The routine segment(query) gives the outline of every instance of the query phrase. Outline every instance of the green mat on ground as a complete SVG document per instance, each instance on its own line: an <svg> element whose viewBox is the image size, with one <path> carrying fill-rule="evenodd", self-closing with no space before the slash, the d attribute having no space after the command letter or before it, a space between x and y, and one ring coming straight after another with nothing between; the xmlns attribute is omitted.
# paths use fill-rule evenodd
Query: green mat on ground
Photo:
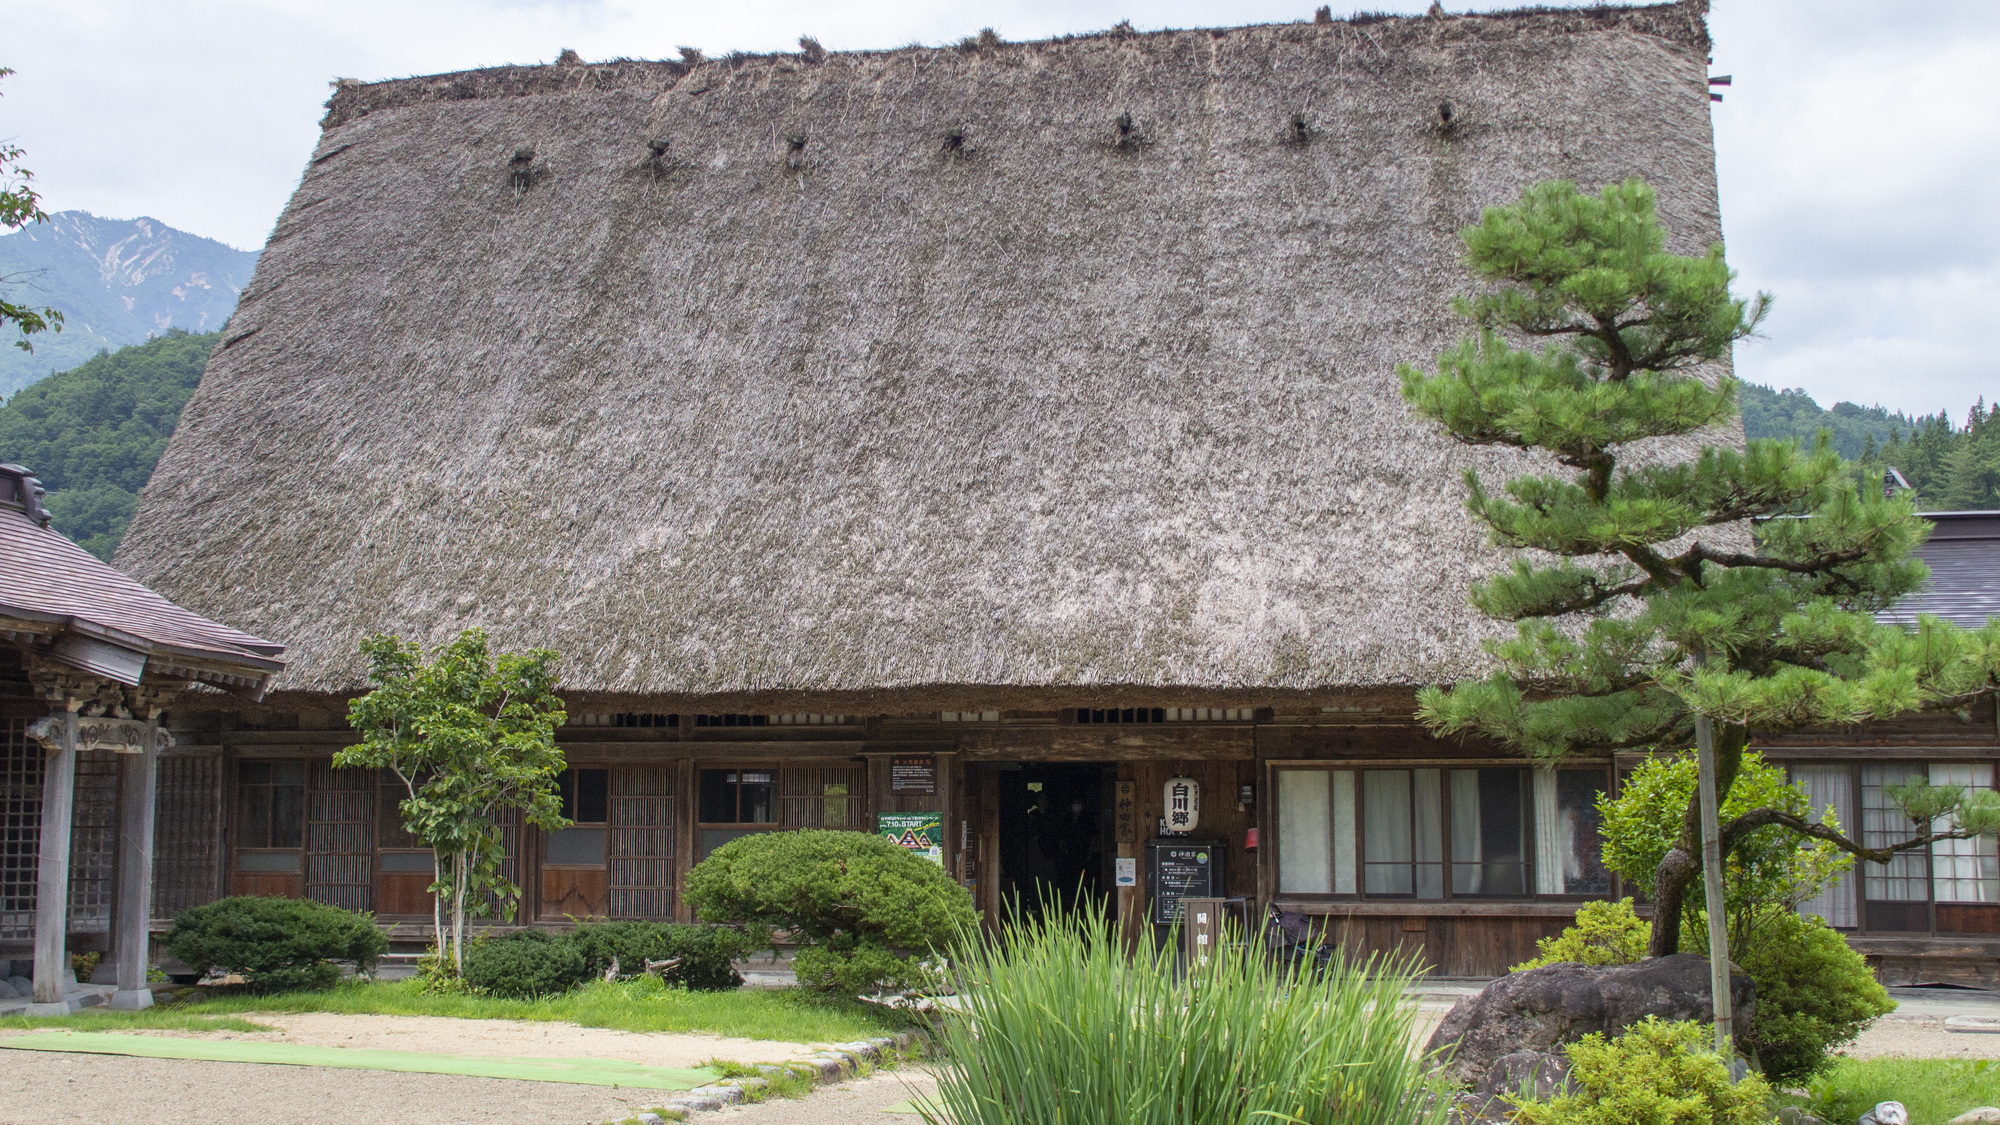
<svg viewBox="0 0 2000 1125"><path fill-rule="evenodd" d="M891 1114L907 1114L916 1115L923 1111L911 1100L906 1100L883 1107L880 1112Z"/></svg>
<svg viewBox="0 0 2000 1125"><path fill-rule="evenodd" d="M0 1048L10 1049L123 1055L156 1058L379 1070L684 1091L716 1080L721 1074L710 1068L661 1068L618 1060L579 1058L499 1057L464 1056L363 1048L323 1047L277 1042L183 1038L106 1033L56 1031L0 1038Z"/></svg>

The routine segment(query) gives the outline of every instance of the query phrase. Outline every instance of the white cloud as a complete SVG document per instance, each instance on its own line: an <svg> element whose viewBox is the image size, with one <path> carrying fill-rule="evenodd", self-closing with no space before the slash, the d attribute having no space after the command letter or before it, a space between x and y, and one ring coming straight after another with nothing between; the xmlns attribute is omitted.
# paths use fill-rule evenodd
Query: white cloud
<svg viewBox="0 0 2000 1125"><path fill-rule="evenodd" d="M1128 18L1141 27L1222 25L1308 18L1315 0L1185 0L1137 5L1105 1L995 0L974 10L938 0L665 4L615 0L185 0L71 0L12 8L1 63L21 71L0 87L0 133L24 144L48 205L126 218L142 214L243 247L261 244L313 146L330 78L371 79L548 59L568 46L588 57L670 57L683 42L709 50L788 50L807 32L833 50L948 42L988 24L1012 40L1088 31ZM1726 236L1746 287L1771 289L1780 298L1764 339L1740 350L1739 369L1747 378L1911 410L1962 409L1978 394L2000 394L1981 338L2000 307L2000 231L1985 201L2000 167L2000 7L1987 0L1928 0L1919 6L1866 0L1716 0L1716 71L1737 78L1715 115ZM1421 12L1429 0L1376 1L1363 6Z"/></svg>

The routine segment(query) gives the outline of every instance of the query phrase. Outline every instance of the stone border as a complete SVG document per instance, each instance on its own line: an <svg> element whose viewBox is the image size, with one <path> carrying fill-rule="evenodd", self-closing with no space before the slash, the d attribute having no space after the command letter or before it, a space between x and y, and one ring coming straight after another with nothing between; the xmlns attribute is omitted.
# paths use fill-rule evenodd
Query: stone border
<svg viewBox="0 0 2000 1125"><path fill-rule="evenodd" d="M808 1058L779 1065L765 1064L755 1067L767 1076L789 1072L811 1078L816 1086L836 1083L858 1074L864 1064L880 1063L889 1054L923 1053L931 1044L928 1032L912 1031L868 1040L837 1044L817 1050ZM769 1087L770 1077L744 1077L723 1080L664 1098L660 1103L663 1108L679 1109L684 1115L699 1111L716 1111L748 1101L746 1092ZM634 1115L641 1125L663 1125L665 1119L647 1110Z"/></svg>

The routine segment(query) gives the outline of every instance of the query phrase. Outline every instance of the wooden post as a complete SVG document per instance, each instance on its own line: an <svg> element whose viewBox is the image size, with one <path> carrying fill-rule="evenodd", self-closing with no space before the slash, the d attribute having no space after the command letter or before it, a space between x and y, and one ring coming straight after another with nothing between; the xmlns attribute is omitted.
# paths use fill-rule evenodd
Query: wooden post
<svg viewBox="0 0 2000 1125"><path fill-rule="evenodd" d="M77 755L77 713L72 699L61 717L59 739L46 757L40 828L33 987L29 1015L68 1013L64 999L64 982L69 973L66 944L75 770Z"/></svg>
<svg viewBox="0 0 2000 1125"><path fill-rule="evenodd" d="M1732 1004L1723 889L1723 871L1719 840L1718 782L1712 719L1704 715L1696 716L1700 829L1709 939L1714 1022L1714 1039L1717 1052L1726 1060L1732 1059ZM1656 919L1655 925L1670 924L1672 920Z"/></svg>
<svg viewBox="0 0 2000 1125"><path fill-rule="evenodd" d="M118 754L118 826L113 951L117 989L109 1002L112 1008L135 1010L150 1007L154 1000L146 981L149 959L149 929L151 910L159 728L156 721L148 721L142 752Z"/></svg>

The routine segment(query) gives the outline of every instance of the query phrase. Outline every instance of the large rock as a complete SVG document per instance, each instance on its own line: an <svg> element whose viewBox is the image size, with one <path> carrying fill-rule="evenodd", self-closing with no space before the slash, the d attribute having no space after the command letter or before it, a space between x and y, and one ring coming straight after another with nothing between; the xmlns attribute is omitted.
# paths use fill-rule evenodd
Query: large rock
<svg viewBox="0 0 2000 1125"><path fill-rule="evenodd" d="M1615 1034L1650 1015L1669 1020L1710 1020L1712 1008L1708 961L1695 954L1677 954L1622 966L1587 966L1575 963L1558 963L1504 976L1452 1008L1429 1041L1427 1051L1452 1050L1445 1071L1459 1084L1471 1084L1483 1078L1501 1057L1522 1051L1546 1051L1594 1032ZM1731 973L1733 1013L1740 1027L1748 1024L1754 1009L1754 987L1747 976Z"/></svg>

